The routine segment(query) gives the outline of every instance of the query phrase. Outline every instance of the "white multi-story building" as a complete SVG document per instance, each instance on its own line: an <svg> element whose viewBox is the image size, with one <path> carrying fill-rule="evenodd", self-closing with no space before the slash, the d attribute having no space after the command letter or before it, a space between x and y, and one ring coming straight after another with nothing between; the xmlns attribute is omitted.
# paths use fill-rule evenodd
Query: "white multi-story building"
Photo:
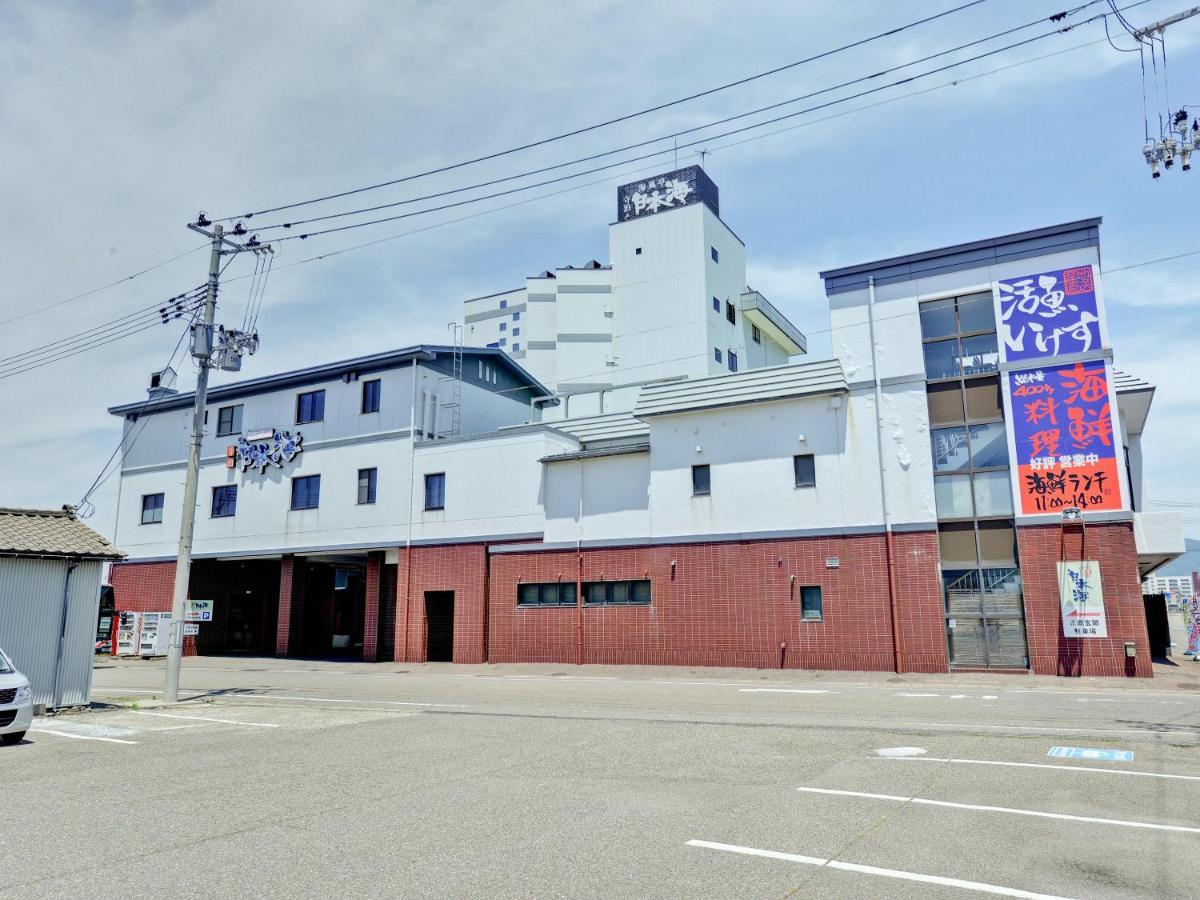
<svg viewBox="0 0 1200 900"><path fill-rule="evenodd" d="M618 662L886 669L902 671L1014 670L1069 674L1150 674L1139 578L1183 551L1180 516L1140 513L1140 440L1154 387L1113 370L1100 284L1098 218L825 271L835 358L808 361L801 333L745 283L744 246L718 216L716 187L695 168L619 188L617 222L609 227L610 263L544 273L520 289L466 302L466 346L421 345L221 386L209 392L190 593L215 602L215 621L202 627L196 649L405 660ZM191 396L156 389L149 400L112 407L126 427L116 544L130 555L111 575L118 609L169 608ZM1083 579L1078 596L1063 592L1069 576Z"/></svg>
<svg viewBox="0 0 1200 900"><path fill-rule="evenodd" d="M1182 575L1163 575L1155 574L1146 578L1143 583L1143 591L1147 594L1169 593L1175 601L1190 600L1194 593L1194 580L1192 574Z"/></svg>

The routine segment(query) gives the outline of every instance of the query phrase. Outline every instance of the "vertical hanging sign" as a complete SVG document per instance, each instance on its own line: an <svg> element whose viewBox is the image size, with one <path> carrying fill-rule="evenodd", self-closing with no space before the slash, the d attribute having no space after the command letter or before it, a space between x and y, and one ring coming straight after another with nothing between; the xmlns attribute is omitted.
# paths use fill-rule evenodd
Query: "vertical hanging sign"
<svg viewBox="0 0 1200 900"><path fill-rule="evenodd" d="M1070 638L1107 638L1107 629L1099 567L1098 562L1090 560L1057 563L1060 587L1060 597L1064 636Z"/></svg>
<svg viewBox="0 0 1200 900"><path fill-rule="evenodd" d="M1111 370L1104 356L1108 343L1104 309L1093 267L1084 265L997 281L994 290L999 349L1004 370L1002 383L1009 434L1015 508L1019 516L1059 515L1063 508L1074 507L1097 512L1127 509L1123 472L1124 457ZM1075 357L1071 362L1061 362L1061 357Z"/></svg>

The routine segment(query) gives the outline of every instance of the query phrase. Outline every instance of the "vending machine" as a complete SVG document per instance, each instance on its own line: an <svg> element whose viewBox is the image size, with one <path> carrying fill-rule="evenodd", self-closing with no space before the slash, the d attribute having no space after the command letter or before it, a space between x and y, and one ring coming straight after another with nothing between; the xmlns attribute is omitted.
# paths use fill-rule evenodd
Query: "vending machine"
<svg viewBox="0 0 1200 900"><path fill-rule="evenodd" d="M139 648L139 655L144 658L167 655L171 634L171 624L172 614L168 612L148 612L142 614Z"/></svg>
<svg viewBox="0 0 1200 900"><path fill-rule="evenodd" d="M116 635L116 656L138 656L140 645L140 637L141 613L128 611L121 611L118 615L118 621Z"/></svg>

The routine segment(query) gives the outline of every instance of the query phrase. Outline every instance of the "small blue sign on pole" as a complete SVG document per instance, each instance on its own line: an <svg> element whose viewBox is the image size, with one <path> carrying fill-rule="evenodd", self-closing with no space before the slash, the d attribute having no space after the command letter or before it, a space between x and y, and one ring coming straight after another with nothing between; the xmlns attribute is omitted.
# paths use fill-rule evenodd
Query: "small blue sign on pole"
<svg viewBox="0 0 1200 900"><path fill-rule="evenodd" d="M1054 746L1050 750L1048 755L1052 757L1112 762L1131 762L1134 758L1134 752L1124 750Z"/></svg>

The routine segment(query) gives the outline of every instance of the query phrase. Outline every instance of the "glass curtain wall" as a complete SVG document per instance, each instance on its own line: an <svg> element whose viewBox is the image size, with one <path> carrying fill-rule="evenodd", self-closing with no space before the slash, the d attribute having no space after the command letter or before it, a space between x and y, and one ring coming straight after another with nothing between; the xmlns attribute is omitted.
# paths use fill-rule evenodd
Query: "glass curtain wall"
<svg viewBox="0 0 1200 900"><path fill-rule="evenodd" d="M920 305L934 478L949 655L952 666L1021 668L1029 666L1010 480L1007 438L998 370L999 354L991 293L981 293L930 301Z"/></svg>

